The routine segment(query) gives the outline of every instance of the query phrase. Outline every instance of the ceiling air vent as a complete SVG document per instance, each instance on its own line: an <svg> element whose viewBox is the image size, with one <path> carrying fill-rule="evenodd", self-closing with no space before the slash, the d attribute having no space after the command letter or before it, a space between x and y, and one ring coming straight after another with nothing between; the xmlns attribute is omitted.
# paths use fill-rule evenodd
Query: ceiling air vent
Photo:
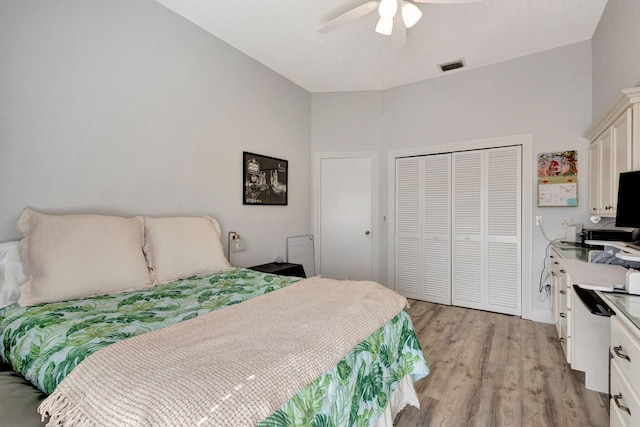
<svg viewBox="0 0 640 427"><path fill-rule="evenodd" d="M458 60L456 61L438 65L444 73L445 72L464 67L464 65L463 60Z"/></svg>

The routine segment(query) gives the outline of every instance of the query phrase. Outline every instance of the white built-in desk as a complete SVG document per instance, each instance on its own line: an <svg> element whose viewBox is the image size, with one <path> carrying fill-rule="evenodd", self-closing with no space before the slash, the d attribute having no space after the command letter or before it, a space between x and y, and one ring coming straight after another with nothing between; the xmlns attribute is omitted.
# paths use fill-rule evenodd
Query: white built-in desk
<svg viewBox="0 0 640 427"><path fill-rule="evenodd" d="M587 263L579 260L563 259L560 262L562 266L570 272L572 282L585 289L605 291L612 291L617 287L623 288L625 283L627 269L619 265Z"/></svg>
<svg viewBox="0 0 640 427"><path fill-rule="evenodd" d="M570 311L572 356L570 362L572 369L583 371L585 375L585 386L589 389L605 393L609 392L609 368L610 322L610 318L591 313L578 294L571 289L571 298ZM567 259L560 259L560 266L566 271L569 282L567 286L571 288L575 285L585 289L607 291L613 291L615 284L624 284L627 269L618 265L588 263L583 261ZM604 300L603 304L608 305Z"/></svg>

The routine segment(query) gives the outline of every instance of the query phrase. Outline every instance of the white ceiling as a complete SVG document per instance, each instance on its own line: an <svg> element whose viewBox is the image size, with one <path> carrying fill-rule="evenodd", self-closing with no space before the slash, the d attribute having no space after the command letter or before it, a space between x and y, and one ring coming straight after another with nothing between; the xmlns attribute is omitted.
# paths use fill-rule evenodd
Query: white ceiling
<svg viewBox="0 0 640 427"><path fill-rule="evenodd" d="M459 72L582 41L591 39L608 0L485 0L480 3L458 4L418 4L424 15L415 26L408 30L406 46L397 50L392 47L391 38L374 32L378 16L376 11L325 34L316 31L330 20L354 7L363 4L367 0L156 0L162 4L273 70L311 92L380 90L443 75L437 64L464 59L465 69L450 72Z"/></svg>

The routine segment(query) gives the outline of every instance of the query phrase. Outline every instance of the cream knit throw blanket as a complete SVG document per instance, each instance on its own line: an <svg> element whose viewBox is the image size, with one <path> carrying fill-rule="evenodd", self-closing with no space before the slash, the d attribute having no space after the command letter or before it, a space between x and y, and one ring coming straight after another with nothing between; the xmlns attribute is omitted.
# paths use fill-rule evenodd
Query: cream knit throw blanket
<svg viewBox="0 0 640 427"><path fill-rule="evenodd" d="M107 347L91 355L75 368L39 407L39 413L51 417L47 425L84 426L242 426L258 424L315 379L334 366L354 347L399 313L406 305L406 298L376 283L310 278L273 292L169 327L130 338Z"/></svg>

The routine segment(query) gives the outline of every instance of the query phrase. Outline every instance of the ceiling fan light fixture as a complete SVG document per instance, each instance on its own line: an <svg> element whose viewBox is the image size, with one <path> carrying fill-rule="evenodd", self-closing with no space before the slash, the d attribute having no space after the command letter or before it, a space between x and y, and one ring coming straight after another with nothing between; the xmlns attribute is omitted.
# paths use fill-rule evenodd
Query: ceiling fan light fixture
<svg viewBox="0 0 640 427"><path fill-rule="evenodd" d="M407 2L403 2L402 9L401 8L402 18L404 23L407 28L411 28L413 26L421 19L422 15L421 10L415 5L411 3Z"/></svg>
<svg viewBox="0 0 640 427"><path fill-rule="evenodd" d="M380 17L375 30L377 33L385 35L391 35L393 30L393 17L387 18L384 17Z"/></svg>
<svg viewBox="0 0 640 427"><path fill-rule="evenodd" d="M379 14L381 18L386 18L390 19L394 17L397 13L398 5L397 0L381 0L378 9Z"/></svg>

